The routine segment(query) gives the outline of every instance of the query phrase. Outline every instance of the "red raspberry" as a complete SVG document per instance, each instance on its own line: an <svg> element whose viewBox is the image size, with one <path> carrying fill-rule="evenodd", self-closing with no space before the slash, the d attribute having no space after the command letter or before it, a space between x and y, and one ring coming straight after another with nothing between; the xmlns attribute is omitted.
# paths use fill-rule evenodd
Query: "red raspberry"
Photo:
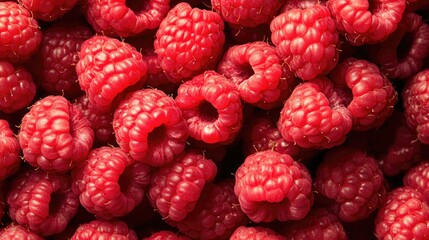
<svg viewBox="0 0 429 240"><path fill-rule="evenodd" d="M42 39L42 33L36 20L32 17L30 12L21 5L11 1L0 2L0 9L2 9L0 16L0 32L2 32L0 39L0 59L14 63L20 61L24 61L30 58L30 56L36 52Z"/></svg>
<svg viewBox="0 0 429 240"><path fill-rule="evenodd" d="M5 228L0 231L0 239L17 240L43 240L43 238L32 232L27 228L21 225L12 223Z"/></svg>
<svg viewBox="0 0 429 240"><path fill-rule="evenodd" d="M352 129L358 131L364 131L381 126L385 121L393 112L397 99L397 93L391 83L380 71L376 65L365 60L360 60L353 58L347 58L332 71L330 75L331 79L337 87L341 89L345 95L348 103L347 107L352 116L353 124Z"/></svg>
<svg viewBox="0 0 429 240"><path fill-rule="evenodd" d="M327 4L331 11L336 23L337 29L345 36L349 43L356 46L363 45L367 43L376 43L384 41L393 32L394 32L399 22L400 22L406 6L406 0L378 0L374 1L366 0L328 0Z"/></svg>
<svg viewBox="0 0 429 240"><path fill-rule="evenodd" d="M230 240L286 240L286 238L282 236L273 230L268 228L259 226L253 227L249 227L241 226L236 229L230 238Z"/></svg>
<svg viewBox="0 0 429 240"><path fill-rule="evenodd" d="M31 165L50 172L64 172L71 169L86 157L93 144L94 134L89 122L78 108L70 103L68 100L60 96L48 96L35 103L27 114L23 117L20 131L18 137L21 148L22 148L25 160Z"/></svg>
<svg viewBox="0 0 429 240"><path fill-rule="evenodd" d="M138 90L128 95L115 110L113 122L113 127L119 146L134 159L148 164L152 166L161 166L174 160L175 155L180 154L184 150L188 133L188 127L181 111L172 97L157 89L144 89Z"/></svg>
<svg viewBox="0 0 429 240"><path fill-rule="evenodd" d="M225 41L224 24L219 14L211 11L192 8L189 4L182 2L173 7L161 23L157 32L154 47L155 51L158 55L160 65L172 82L176 83L193 77L209 69L213 69L219 58Z"/></svg>
<svg viewBox="0 0 429 240"><path fill-rule="evenodd" d="M293 9L278 16L271 21L270 28L272 33L271 38L276 48L279 55L297 76L304 80L308 80L327 73L335 67L339 58L339 39L333 19L332 19L328 8L322 5L316 5L303 9Z"/></svg>
<svg viewBox="0 0 429 240"><path fill-rule="evenodd" d="M78 0L21 0L18 2L30 11L32 16L36 19L46 21L53 21L61 17L75 6Z"/></svg>
<svg viewBox="0 0 429 240"><path fill-rule="evenodd" d="M235 173L235 183L234 192L238 197L241 208L249 217L253 222L269 222L275 220L283 221L290 220L296 220L304 218L310 210L313 203L312 181L309 173L305 166L300 163L293 160L289 155L276 152L271 150L259 152L249 155Z"/></svg>
<svg viewBox="0 0 429 240"><path fill-rule="evenodd" d="M252 1L230 0L211 0L211 3L213 10L219 13L224 21L228 23L234 24L246 27L255 27L259 25L264 23L268 23L276 16L277 10L281 7L285 0L270 0Z"/></svg>
<svg viewBox="0 0 429 240"><path fill-rule="evenodd" d="M228 239L237 227L245 224L248 220L247 216L240 208L237 197L234 193L234 179L228 179L216 184L209 184L205 187L197 204L194 210L188 214L186 218L178 222L172 223L180 232L194 239L208 240L211 239Z"/></svg>
<svg viewBox="0 0 429 240"><path fill-rule="evenodd" d="M423 199L423 196L416 190L410 187L397 187L387 195L387 198L382 207L378 212L375 221L375 231L378 239L408 239L423 240L429 238L429 207Z"/></svg>
<svg viewBox="0 0 429 240"><path fill-rule="evenodd" d="M175 99L178 107L182 110L184 118L186 119L189 127L189 135L193 138L208 143L231 143L237 135L241 128L243 119L242 110L242 105L240 97L236 87L223 76L213 71L207 71L180 85L177 96Z"/></svg>
<svg viewBox="0 0 429 240"><path fill-rule="evenodd" d="M411 12L404 14L402 19L397 28L386 40L379 44L371 45L368 51L374 63L380 66L380 70L391 79L405 79L417 73L422 67L429 52L429 25L425 23L420 15Z"/></svg>
<svg viewBox="0 0 429 240"><path fill-rule="evenodd" d="M2 181L16 172L19 168L21 161L19 154L21 149L19 145L18 140L10 128L8 122L4 120L0 119L0 181Z"/></svg>
<svg viewBox="0 0 429 240"><path fill-rule="evenodd" d="M0 61L0 112L11 113L15 112L28 106L32 102L34 97L36 94L36 85L34 84L32 75L24 68L19 66L15 67L8 62L4 61ZM1 49L1 43L0 46Z"/></svg>
<svg viewBox="0 0 429 240"><path fill-rule="evenodd" d="M408 126L414 131L416 131L418 140L425 144L429 144L429 118L427 117L429 113L429 108L427 108L428 103L429 85L429 68L421 71L408 80L404 88L403 87L402 97L403 101L402 102L404 108L404 112Z"/></svg>
<svg viewBox="0 0 429 240"><path fill-rule="evenodd" d="M128 44L120 41L116 39L103 36L94 36L82 43L79 55L79 60L76 66L76 70L81 88L86 92L91 103L101 110L109 110L115 98L127 88L135 84L140 81L144 81L147 71L147 66L140 53L135 48Z"/></svg>
<svg viewBox="0 0 429 240"><path fill-rule="evenodd" d="M139 240L134 230L128 228L127 224L121 221L113 221L111 222L103 220L94 220L90 222L80 225L70 240L94 240L98 239L131 240Z"/></svg>
<svg viewBox="0 0 429 240"><path fill-rule="evenodd" d="M311 210L307 216L303 219L298 221L293 221L280 224L280 229L277 231L288 239L293 240L303 239L308 240L334 240L332 239L340 240L344 240L348 239L346 232L341 222L336 215L323 208L316 208Z"/></svg>
<svg viewBox="0 0 429 240"><path fill-rule="evenodd" d="M331 206L338 215L340 219L346 222L350 222L364 219L377 209L383 201L386 190L385 188L383 175L379 168L375 159L368 155L361 149L349 147L339 147L329 151L324 155L322 163L318 166L314 182L314 189L323 196L332 201Z"/></svg>
<svg viewBox="0 0 429 240"><path fill-rule="evenodd" d="M285 2L280 11L280 13L284 13L290 10L295 9L305 9L312 6L320 4L325 6L327 0L289 0Z"/></svg>
<svg viewBox="0 0 429 240"><path fill-rule="evenodd" d="M264 42L252 42L246 44L231 46L223 56L223 59L218 63L217 72L223 75L229 80L236 85L242 100L248 103L265 109L269 109L277 106L283 102L289 95L288 87L293 89L286 84L286 89L281 88L280 81L286 81L292 85L295 79L293 76L284 76L280 60L275 50L275 48Z"/></svg>
<svg viewBox="0 0 429 240"><path fill-rule="evenodd" d="M184 153L176 157L177 158L171 163L163 166L152 174L151 183L149 193L149 199L151 204L159 213L163 218L167 218L173 221L181 221L194 209L204 187L207 183L213 180L216 175L217 171L215 163L207 159L202 155L194 153Z"/></svg>
<svg viewBox="0 0 429 240"><path fill-rule="evenodd" d="M142 239L145 240L190 240L188 237L179 235L171 231L167 230L163 230L152 234L151 236Z"/></svg>
<svg viewBox="0 0 429 240"><path fill-rule="evenodd" d="M291 142L303 148L330 148L342 144L345 140L352 127L352 117L350 111L345 107L340 95L336 91L332 82L328 78L322 77L305 82L294 89L291 95L286 101L280 114L280 118L278 122L278 128L285 140Z"/></svg>
<svg viewBox="0 0 429 240"><path fill-rule="evenodd" d="M74 184L73 191L79 195L80 202L87 211L93 213L99 217L106 219L110 219L114 217L124 216L133 210L143 199L146 187L150 182L149 166L143 163L135 162L125 153L120 148L104 147L100 147L91 151L85 163L79 168L73 171Z"/></svg>
<svg viewBox="0 0 429 240"><path fill-rule="evenodd" d="M408 186L420 192L423 196L424 200L428 203L429 203L429 161L427 160L421 162L417 165L408 170L406 174L403 178L403 182L404 186Z"/></svg>
<svg viewBox="0 0 429 240"><path fill-rule="evenodd" d="M38 64L36 71L39 76L39 80L43 89L49 94L62 95L70 99L81 95L83 92L80 87L78 81L76 81L77 77L75 66L79 59L78 53L79 53L81 46L84 41L92 36L92 32L87 26L82 23L74 21L68 22L60 22L55 24L51 27L47 28L43 31L43 37L39 52L38 52L35 64Z"/></svg>
<svg viewBox="0 0 429 240"><path fill-rule="evenodd" d="M126 37L139 34L149 29L154 29L158 27L167 14L170 9L169 0L130 1L124 0L88 0L86 8L86 18L96 32L101 33L104 35Z"/></svg>
<svg viewBox="0 0 429 240"><path fill-rule="evenodd" d="M17 178L13 180L10 190L7 196L7 201L9 208L9 214L12 219L18 223L28 228L32 231L43 236L47 236L61 232L66 229L68 223L77 212L79 204L78 196L74 194L71 188L72 181L69 175L65 174L48 174L41 170L37 170L29 169Z"/></svg>

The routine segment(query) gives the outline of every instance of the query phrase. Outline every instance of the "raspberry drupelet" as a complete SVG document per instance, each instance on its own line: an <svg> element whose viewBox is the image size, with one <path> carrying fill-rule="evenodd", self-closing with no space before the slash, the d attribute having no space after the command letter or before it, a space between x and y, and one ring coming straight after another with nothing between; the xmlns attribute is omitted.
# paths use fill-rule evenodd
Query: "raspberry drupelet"
<svg viewBox="0 0 429 240"><path fill-rule="evenodd" d="M70 240L89 240L104 239L127 240L138 240L137 234L133 229L129 228L125 222L119 221L94 220L93 220L92 222L82 224L78 227L73 235Z"/></svg>
<svg viewBox="0 0 429 240"><path fill-rule="evenodd" d="M269 228L260 226L253 227L249 227L241 226L237 228L236 228L234 232L230 238L230 240L286 240L286 238L273 230Z"/></svg>
<svg viewBox="0 0 429 240"><path fill-rule="evenodd" d="M413 167L408 170L403 178L403 185L415 189L421 193L424 199L428 204L429 200L429 160L425 160Z"/></svg>
<svg viewBox="0 0 429 240"><path fill-rule="evenodd" d="M27 9L31 12L32 16L33 17L38 20L47 21L53 21L63 16L75 6L78 0L20 0L19 3L23 5Z"/></svg>
<svg viewBox="0 0 429 240"><path fill-rule="evenodd" d="M111 219L125 215L130 212L143 200L146 189L150 181L150 170L149 166L143 163L134 161L125 153L119 148L114 148L105 146L91 150L86 161L72 171L74 183L73 186L73 192L79 195L79 199L82 206L89 212L95 214L98 218Z"/></svg>
<svg viewBox="0 0 429 240"><path fill-rule="evenodd" d="M156 232L149 236L145 238L142 239L145 240L189 240L191 239L187 237L182 235L179 235L171 231L167 230L162 230L157 232Z"/></svg>
<svg viewBox="0 0 429 240"><path fill-rule="evenodd" d="M67 174L49 174L41 170L28 169L20 174L17 178L12 181L10 190L7 195L7 202L9 209L9 215L13 220L34 232L42 236L47 236L61 232L66 229L67 225L77 212L79 205L78 195L74 194L71 188L72 182L71 177Z"/></svg>
<svg viewBox="0 0 429 240"><path fill-rule="evenodd" d="M186 141L188 134L188 125L178 105L173 98L167 95L160 90L154 89L142 89L131 93L123 99L115 111L113 121L113 127L117 142L122 149L134 159L148 164L152 166L161 166L173 161L174 157L179 154L185 149Z"/></svg>
<svg viewBox="0 0 429 240"><path fill-rule="evenodd" d="M10 128L9 124L7 121L0 119L0 181L2 181L16 172L19 168L21 163L21 159L19 155L21 149L18 140Z"/></svg>
<svg viewBox="0 0 429 240"><path fill-rule="evenodd" d="M44 239L27 228L21 225L15 223L11 223L0 231L0 239L17 240L42 240Z"/></svg>

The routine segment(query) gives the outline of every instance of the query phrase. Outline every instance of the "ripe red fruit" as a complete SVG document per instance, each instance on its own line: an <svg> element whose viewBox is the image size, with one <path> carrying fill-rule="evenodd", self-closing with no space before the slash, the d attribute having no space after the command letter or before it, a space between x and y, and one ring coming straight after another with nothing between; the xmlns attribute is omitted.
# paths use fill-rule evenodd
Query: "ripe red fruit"
<svg viewBox="0 0 429 240"><path fill-rule="evenodd" d="M79 0L20 0L19 3L29 10L34 18L39 20L48 21L53 21L61 17L74 7Z"/></svg>
<svg viewBox="0 0 429 240"><path fill-rule="evenodd" d="M167 230L161 230L163 231L156 232L149 236L150 237L143 238L143 240L190 240L189 238L185 236L179 235L171 231Z"/></svg>
<svg viewBox="0 0 429 240"><path fill-rule="evenodd" d="M236 229L230 238L230 240L286 240L286 238L282 236L270 228L258 226L256 227L249 227L241 226Z"/></svg>
<svg viewBox="0 0 429 240"><path fill-rule="evenodd" d="M32 232L32 231L25 227L21 225L15 223L11 223L0 231L0 239L19 240L43 240L43 238Z"/></svg>
<svg viewBox="0 0 429 240"><path fill-rule="evenodd" d="M8 122L4 120L0 119L0 180L2 181L16 172L19 168L21 161L19 154L21 149L19 145L18 140L10 128Z"/></svg>
<svg viewBox="0 0 429 240"><path fill-rule="evenodd" d="M404 186L407 186L412 188L420 192L427 203L429 203L429 161L425 160L408 170L403 178L403 182Z"/></svg>
<svg viewBox="0 0 429 240"><path fill-rule="evenodd" d="M121 221L114 221L96 220L90 221L92 222L82 224L78 227L73 235L70 240L104 239L131 240L138 240L136 232L132 229L127 226L127 224Z"/></svg>

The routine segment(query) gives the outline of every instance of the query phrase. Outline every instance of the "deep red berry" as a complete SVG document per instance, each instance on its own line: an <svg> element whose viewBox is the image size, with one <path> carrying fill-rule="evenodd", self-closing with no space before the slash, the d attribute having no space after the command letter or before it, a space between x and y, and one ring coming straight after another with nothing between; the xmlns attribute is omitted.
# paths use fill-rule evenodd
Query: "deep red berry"
<svg viewBox="0 0 429 240"><path fill-rule="evenodd" d="M127 224L121 221L111 221L111 222L103 220L94 220L90 222L83 224L78 227L73 235L70 240L94 240L98 239L131 240L138 240L136 232L132 229L127 226Z"/></svg>
<svg viewBox="0 0 429 240"><path fill-rule="evenodd" d="M270 228L258 226L254 227L248 227L243 226L236 228L236 229L230 238L230 240L286 240L286 238L282 236Z"/></svg>
<svg viewBox="0 0 429 240"><path fill-rule="evenodd" d="M167 218L173 221L181 221L194 209L200 197L204 187L207 183L212 181L216 175L217 171L215 163L210 160L206 159L203 155L194 153L184 153L176 157L175 161L161 167L156 171L152 173L149 195L149 199L151 204L159 213L163 218Z"/></svg>
<svg viewBox="0 0 429 240"><path fill-rule="evenodd" d="M115 110L113 122L113 127L118 144L125 152L130 154L133 159L146 163L152 166L161 166L172 161L176 155L180 154L184 150L188 133L188 127L185 119L182 115L182 112L174 99L160 90L154 89L138 90L128 95L119 105Z"/></svg>
<svg viewBox="0 0 429 240"><path fill-rule="evenodd" d="M18 169L20 165L21 161L19 154L21 149L20 148L18 140L10 128L9 124L7 121L0 119L0 181L4 180L8 177L15 173Z"/></svg>
<svg viewBox="0 0 429 240"><path fill-rule="evenodd" d="M53 21L61 17L74 7L79 0L20 0L19 3L29 10L34 18L39 20L48 21Z"/></svg>
<svg viewBox="0 0 429 240"><path fill-rule="evenodd" d="M146 86L149 88L155 88L163 91L166 93L175 93L177 88L177 84L172 83L162 69L159 62L158 56L152 47L147 49L142 49L142 54L144 59L147 63L148 68L147 75Z"/></svg>
<svg viewBox="0 0 429 240"><path fill-rule="evenodd" d="M190 240L189 238L185 236L179 235L171 231L167 230L161 230L163 231L155 232L150 236L142 239L145 240Z"/></svg>
<svg viewBox="0 0 429 240"><path fill-rule="evenodd" d="M321 5L325 5L327 0L289 0L285 2L280 11L280 13L284 13L290 10L295 9L305 9L312 6L319 4Z"/></svg>
<svg viewBox="0 0 429 240"><path fill-rule="evenodd" d="M100 147L91 151L85 163L84 163L73 171L73 181L74 179L73 191L78 194L80 202L85 209L100 218L109 219L126 215L134 209L143 199L146 187L150 181L150 170L149 166L143 163L134 161L125 153L120 148L104 147Z"/></svg>
<svg viewBox="0 0 429 240"><path fill-rule="evenodd" d="M0 231L0 239L17 240L43 240L43 238L34 233L30 230L27 228L21 225L15 223L11 223L5 228Z"/></svg>
<svg viewBox="0 0 429 240"><path fill-rule="evenodd" d="M189 4L182 2L173 7L161 23L157 32L154 47L155 51L158 55L159 60L159 64L171 81L175 83L189 79L209 69L213 69L219 58L225 41L224 24L219 14L211 11L192 8Z"/></svg>
<svg viewBox="0 0 429 240"><path fill-rule="evenodd" d="M293 9L279 15L271 21L270 28L272 33L271 39L275 46L279 55L296 75L305 81L327 73L335 67L339 58L339 39L335 24L328 8L322 5L315 5L304 9Z"/></svg>
<svg viewBox="0 0 429 240"><path fill-rule="evenodd" d="M209 143L229 143L234 140L241 128L243 119L242 108L242 103L238 92L235 86L223 76L213 71L207 71L180 85L177 96L175 99L178 107L182 110L184 118L186 119L189 127L189 134L192 138Z"/></svg>
<svg viewBox="0 0 429 240"><path fill-rule="evenodd" d="M313 203L312 181L309 173L305 166L300 163L293 160L289 155L270 150L255 153L247 157L242 165L237 170L235 174L235 184L234 191L238 198L241 208L253 222L269 222L275 220L283 221L290 220L296 220L304 218L310 210Z"/></svg>
<svg viewBox="0 0 429 240"><path fill-rule="evenodd" d="M421 162L417 165L408 170L404 177L403 178L403 182L404 186L408 186L420 192L427 203L429 203L429 161L426 160Z"/></svg>
<svg viewBox="0 0 429 240"><path fill-rule="evenodd" d="M9 215L13 220L34 232L42 236L47 236L61 232L66 228L68 223L77 212L79 204L78 196L71 190L72 181L69 175L65 174L49 174L41 170L37 170L29 169L22 173L18 178L14 179L7 195L7 201L9 208Z"/></svg>

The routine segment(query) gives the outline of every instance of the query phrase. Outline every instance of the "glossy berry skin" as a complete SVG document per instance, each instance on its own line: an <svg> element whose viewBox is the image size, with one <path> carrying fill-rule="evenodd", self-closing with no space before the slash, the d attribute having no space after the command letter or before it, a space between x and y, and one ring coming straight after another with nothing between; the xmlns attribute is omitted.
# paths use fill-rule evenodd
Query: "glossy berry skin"
<svg viewBox="0 0 429 240"><path fill-rule="evenodd" d="M27 228L21 225L15 223L11 223L0 231L0 239L19 240L42 240L44 239Z"/></svg>
<svg viewBox="0 0 429 240"><path fill-rule="evenodd" d="M191 7L188 3L182 2L173 7L161 23L156 33L156 38L154 42L154 47L155 51L158 55L159 63L161 67L172 82L177 83L181 81L185 81L209 69L213 69L219 58L225 41L224 24L219 14L214 12Z"/></svg>
<svg viewBox="0 0 429 240"><path fill-rule="evenodd" d="M154 89L142 89L129 94L119 105L115 111L113 121L113 129L119 146L134 159L143 162L152 166L161 166L170 162L185 149L186 140L188 136L188 125L179 107L173 99L160 90Z"/></svg>
<svg viewBox="0 0 429 240"><path fill-rule="evenodd" d="M74 106L66 99L60 96L48 96L34 103L29 112L24 115L18 137L20 145L23 151L24 157L29 164L35 167L39 167L45 171L54 172L67 172L86 157L93 144L94 134L89 122L78 108Z"/></svg>
<svg viewBox="0 0 429 240"><path fill-rule="evenodd" d="M18 170L21 163L20 155L20 146L18 140L10 128L9 124L7 121L0 119L0 180L4 180L13 174Z"/></svg>
<svg viewBox="0 0 429 240"><path fill-rule="evenodd" d="M217 169L215 163L200 154L194 153L184 153L176 157L174 161L169 164L163 166L152 173L151 182L149 192L149 199L151 204L159 213L162 217L174 221L181 221L194 209L200 197L204 187L207 183L212 181L216 175Z"/></svg>
<svg viewBox="0 0 429 240"><path fill-rule="evenodd" d="M281 14L274 18L270 24L271 33L271 39L276 48L279 55L297 76L303 80L309 80L327 73L335 67L339 58L339 53L338 49L339 43L339 37L329 10L326 6L320 5L316 5L303 9L293 9Z"/></svg>
<svg viewBox="0 0 429 240"><path fill-rule="evenodd" d="M284 221L291 220L298 220L304 218L309 211L313 203L312 181L309 173L305 166L300 163L294 161L289 155L268 150L255 153L247 157L242 165L237 170L235 174L235 184L234 191L238 198L241 208L253 222L270 222L274 220Z"/></svg>
<svg viewBox="0 0 429 240"><path fill-rule="evenodd" d="M177 106L181 109L189 127L189 136L197 140L212 144L217 143L226 144L232 142L236 137L241 128L243 119L242 104L239 94L235 86L223 76L211 70L203 73L180 85L177 95L175 99Z"/></svg>
<svg viewBox="0 0 429 240"><path fill-rule="evenodd" d="M254 227L248 227L243 226L236 228L236 229L230 238L230 240L285 240L287 239L270 228L258 226Z"/></svg>
<svg viewBox="0 0 429 240"><path fill-rule="evenodd" d="M429 161L425 160L424 160L408 170L403 178L403 185L406 186L410 187L420 192L427 203L429 199Z"/></svg>
<svg viewBox="0 0 429 240"><path fill-rule="evenodd" d="M92 220L91 222L82 224L78 227L73 235L70 240L91 240L104 239L127 240L138 240L137 234L133 229L129 228L125 222L119 221Z"/></svg>
<svg viewBox="0 0 429 240"><path fill-rule="evenodd" d="M20 0L20 4L22 4L25 8L29 10L34 18L38 20L47 21L53 21L63 16L75 6L78 0Z"/></svg>
<svg viewBox="0 0 429 240"><path fill-rule="evenodd" d="M48 174L40 169L38 170L29 169L19 175L12 183L10 190L7 195L7 201L9 208L9 214L12 219L18 223L28 228L32 231L42 236L47 236L61 232L66 229L67 225L77 212L79 205L78 196L71 190L72 181L69 175L65 174Z"/></svg>
<svg viewBox="0 0 429 240"><path fill-rule="evenodd" d="M79 199L82 206L89 212L95 214L98 218L109 219L126 215L134 209L143 199L146 187L150 181L150 170L148 165L138 162L133 161L130 157L119 148L114 148L105 146L92 150L84 164L73 170L73 177L74 183L73 188L73 192L79 195Z"/></svg>
<svg viewBox="0 0 429 240"><path fill-rule="evenodd" d="M428 239L429 235L429 208L420 192L410 187L399 187L392 190L387 196L387 198L382 207L378 212L375 221L375 233L378 239L412 239L421 240Z"/></svg>

